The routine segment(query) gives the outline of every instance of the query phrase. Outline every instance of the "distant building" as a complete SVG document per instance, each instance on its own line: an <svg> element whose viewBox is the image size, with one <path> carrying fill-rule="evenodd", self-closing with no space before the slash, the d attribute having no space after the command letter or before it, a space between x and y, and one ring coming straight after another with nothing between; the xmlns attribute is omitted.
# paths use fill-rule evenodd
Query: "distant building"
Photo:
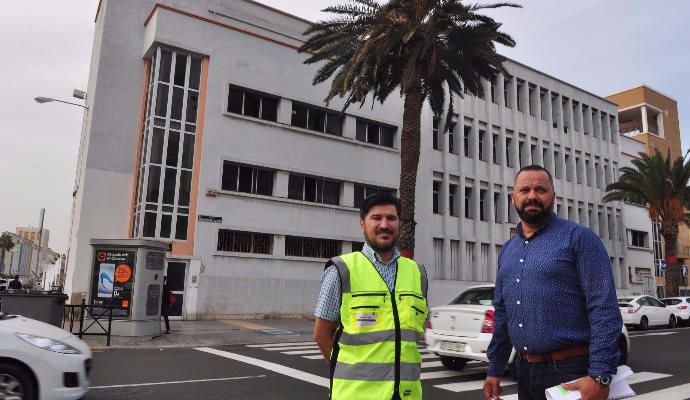
<svg viewBox="0 0 690 400"><path fill-rule="evenodd" d="M25 239L31 241L35 244L37 244L39 235L40 233L41 239L41 247L46 249L49 245L50 231L45 228L39 233L39 228L27 227L18 227L15 229L15 233Z"/></svg>
<svg viewBox="0 0 690 400"><path fill-rule="evenodd" d="M606 98L619 105L618 117L620 133L642 144L641 151L651 155L658 149L665 157L668 153L673 159L682 156L682 149L677 101L655 89L643 85L610 95ZM663 274L660 269L660 261L665 257L664 253L663 238L659 231L659 226L654 225L651 237L651 243L654 254L654 260L657 291L658 295L662 296L665 289ZM681 264L690 260L690 231L686 225L680 223L678 237L677 256ZM623 157L637 157L637 153L633 154L626 154L623 148Z"/></svg>

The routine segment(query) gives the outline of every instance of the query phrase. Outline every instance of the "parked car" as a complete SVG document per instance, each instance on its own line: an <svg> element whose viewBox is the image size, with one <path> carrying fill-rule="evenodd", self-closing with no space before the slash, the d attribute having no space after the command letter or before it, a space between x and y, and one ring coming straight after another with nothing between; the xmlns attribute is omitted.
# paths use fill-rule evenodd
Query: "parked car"
<svg viewBox="0 0 690 400"><path fill-rule="evenodd" d="M0 291L7 290L8 282L8 281L4 279L0 279Z"/></svg>
<svg viewBox="0 0 690 400"><path fill-rule="evenodd" d="M487 350L493 334L494 310L492 303L494 295L494 284L489 284L471 287L460 294L447 305L431 308L425 335L427 348L440 356L441 361L445 368L452 370L462 370L468 361L472 360L488 362ZM620 364L624 364L627 360L630 348L630 343L626 327L624 325L618 341L618 346L621 353ZM514 348L509 359L509 372L514 378L516 375L516 353Z"/></svg>
<svg viewBox="0 0 690 400"><path fill-rule="evenodd" d="M31 400L81 399L87 393L89 385L88 375L90 370L92 353L88 345L70 333L51 325L21 316L0 313L0 398Z"/></svg>
<svg viewBox="0 0 690 400"><path fill-rule="evenodd" d="M686 326L690 324L690 298L686 297L671 297L660 299L666 306L675 316L679 325L686 325Z"/></svg>
<svg viewBox="0 0 690 400"><path fill-rule="evenodd" d="M675 328L677 324L676 318L672 311L666 308L666 305L658 299L652 296L642 295L642 296L618 298L619 307L625 325L638 328L636 329L645 330L652 326L667 326L670 328Z"/></svg>

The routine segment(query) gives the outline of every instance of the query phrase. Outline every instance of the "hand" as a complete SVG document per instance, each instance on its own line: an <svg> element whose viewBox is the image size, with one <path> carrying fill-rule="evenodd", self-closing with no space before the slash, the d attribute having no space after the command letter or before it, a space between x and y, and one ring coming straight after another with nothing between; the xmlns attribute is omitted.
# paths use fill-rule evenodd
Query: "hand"
<svg viewBox="0 0 690 400"><path fill-rule="evenodd" d="M484 390L485 400L500 400L499 396L502 390L500 384L500 378L498 377L487 376L484 386Z"/></svg>
<svg viewBox="0 0 690 400"><path fill-rule="evenodd" d="M580 391L582 400L607 400L609 395L609 387L600 384L590 376L587 376L569 384L567 383L561 384L565 389L571 391L576 390Z"/></svg>

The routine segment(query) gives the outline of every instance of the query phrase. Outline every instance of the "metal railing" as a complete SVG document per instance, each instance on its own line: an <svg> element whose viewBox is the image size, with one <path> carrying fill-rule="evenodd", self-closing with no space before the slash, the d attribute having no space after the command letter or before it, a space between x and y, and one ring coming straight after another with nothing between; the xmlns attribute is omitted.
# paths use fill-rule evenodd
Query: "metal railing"
<svg viewBox="0 0 690 400"><path fill-rule="evenodd" d="M87 305L83 298L81 304L77 305L65 304L65 309L62 329L69 327L69 332L79 336L80 340L84 336L106 336L106 345L110 347L111 337L111 332L113 317L113 310L127 310L121 307L109 305ZM74 328L79 328L76 332Z"/></svg>

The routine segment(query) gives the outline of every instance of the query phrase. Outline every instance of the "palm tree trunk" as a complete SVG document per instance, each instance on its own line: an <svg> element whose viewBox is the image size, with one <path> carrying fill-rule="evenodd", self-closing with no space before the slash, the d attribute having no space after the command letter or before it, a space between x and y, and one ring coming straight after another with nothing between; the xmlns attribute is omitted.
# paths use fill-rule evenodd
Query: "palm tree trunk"
<svg viewBox="0 0 690 400"><path fill-rule="evenodd" d="M420 124L423 101L420 83L411 87L405 92L403 122L401 138L401 163L399 193L401 202L400 235L398 246L404 256L412 258L414 254L415 240L415 206L416 184L420 154Z"/></svg>
<svg viewBox="0 0 690 400"><path fill-rule="evenodd" d="M0 249L0 275L4 274L5 266L4 264L5 260L5 251L4 247Z"/></svg>
<svg viewBox="0 0 690 400"><path fill-rule="evenodd" d="M665 283L665 296L670 297L679 296L679 289L681 277L681 269L676 256L677 252L677 245L678 229L676 225L675 233L672 228L667 231L665 231L663 226L661 230L664 238L664 246L666 262Z"/></svg>

